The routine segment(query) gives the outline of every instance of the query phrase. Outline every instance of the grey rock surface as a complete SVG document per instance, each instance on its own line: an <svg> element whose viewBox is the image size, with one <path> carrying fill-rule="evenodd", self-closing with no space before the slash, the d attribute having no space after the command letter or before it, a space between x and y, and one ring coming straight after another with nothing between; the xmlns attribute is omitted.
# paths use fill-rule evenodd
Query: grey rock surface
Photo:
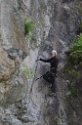
<svg viewBox="0 0 82 125"><path fill-rule="evenodd" d="M15 6L15 2L14 4L13 1L3 0L5 1L0 1L0 104L4 106L6 106L13 103L18 100L22 99L26 95L25 91L27 91L27 86L28 85L24 86L23 85L24 82L26 85L26 81L22 74L19 70L20 69L20 65L25 57L24 56L23 54L26 53L26 45L24 43L24 24L21 16L17 10ZM13 61L12 59L13 57Z"/></svg>
<svg viewBox="0 0 82 125"><path fill-rule="evenodd" d="M70 44L75 36L77 30L79 26L81 14L80 16L77 5L77 0L70 1L66 2L65 0L34 0L36 1L30 0L4 0L0 1L0 52L1 50L0 57L1 57L0 62L0 78L4 76L5 80L1 79L0 82L0 125L74 125L82 125L81 116L78 124L78 118L74 112L67 103L68 103L66 99L66 94L68 93L67 88L66 82L64 78L64 73L62 76L61 73L66 62L66 56L64 52L66 50L68 50ZM39 77L47 71L49 70L49 64L45 64L42 62L35 62L36 59L41 57L45 59L50 58L50 53L52 49L56 49L58 52L58 57L60 61L58 68L58 74L56 79L57 93L57 97L49 96L50 86L47 82L42 79L35 81L34 80ZM24 35L24 19L26 18L34 23L34 28L30 35L30 39ZM2 75L1 71L3 66L5 69ZM30 90L32 86L32 91ZM7 75L7 80L6 78ZM79 110L80 112L80 107Z"/></svg>

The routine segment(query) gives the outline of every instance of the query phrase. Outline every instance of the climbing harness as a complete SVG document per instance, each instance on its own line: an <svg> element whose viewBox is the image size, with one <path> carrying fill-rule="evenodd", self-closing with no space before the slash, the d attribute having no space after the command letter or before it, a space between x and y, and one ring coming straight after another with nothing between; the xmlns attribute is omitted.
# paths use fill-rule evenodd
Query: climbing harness
<svg viewBox="0 0 82 125"><path fill-rule="evenodd" d="M35 81L36 81L43 77L45 74L49 72L48 70L47 72L34 80ZM57 77L57 75L56 74L52 72L53 77Z"/></svg>

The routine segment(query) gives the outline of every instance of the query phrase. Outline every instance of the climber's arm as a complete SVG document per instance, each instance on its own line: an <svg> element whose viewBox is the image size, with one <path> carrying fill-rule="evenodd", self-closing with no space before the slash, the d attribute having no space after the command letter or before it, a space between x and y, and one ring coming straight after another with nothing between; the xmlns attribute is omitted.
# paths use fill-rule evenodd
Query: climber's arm
<svg viewBox="0 0 82 125"><path fill-rule="evenodd" d="M51 61L53 58L48 59L44 60L45 59L40 58L40 61L47 62L51 62Z"/></svg>

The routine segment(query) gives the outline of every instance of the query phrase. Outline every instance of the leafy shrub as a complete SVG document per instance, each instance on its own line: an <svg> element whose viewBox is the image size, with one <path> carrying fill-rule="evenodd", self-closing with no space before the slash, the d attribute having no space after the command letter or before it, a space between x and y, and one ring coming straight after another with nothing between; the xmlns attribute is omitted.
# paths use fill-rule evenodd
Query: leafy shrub
<svg viewBox="0 0 82 125"><path fill-rule="evenodd" d="M82 34L81 34L79 35L78 35L76 39L71 48L70 57L74 63L75 64L77 64L81 62L82 60Z"/></svg>
<svg viewBox="0 0 82 125"><path fill-rule="evenodd" d="M81 76L78 74L81 74L77 71L80 71L80 67L82 66L82 34L81 34L77 36L72 45L70 49L69 56L68 54L67 65L66 63L64 71L69 73L70 72L72 76L79 76L77 77Z"/></svg>
<svg viewBox="0 0 82 125"><path fill-rule="evenodd" d="M68 89L70 90L71 94L69 95L69 99L73 99L71 98L76 97L78 98L80 90L78 86L77 87L78 82L81 87L81 81L80 80L82 77L82 72L81 74L82 70L82 67L81 69L82 65L82 34L79 35L78 34L74 41L72 45L71 46L70 51L68 55L68 58L67 63L65 67L64 71L66 78L70 80L70 84L68 84Z"/></svg>
<svg viewBox="0 0 82 125"><path fill-rule="evenodd" d="M34 70L30 68L26 70L20 69L20 70L26 78L29 78L33 73L34 75Z"/></svg>
<svg viewBox="0 0 82 125"><path fill-rule="evenodd" d="M29 34L33 29L33 23L32 22L27 20L26 18L24 21L25 34L25 35L29 35Z"/></svg>
<svg viewBox="0 0 82 125"><path fill-rule="evenodd" d="M74 44L73 45L71 49L71 55L70 53L71 56L78 53L82 53L82 34L78 35L76 39Z"/></svg>

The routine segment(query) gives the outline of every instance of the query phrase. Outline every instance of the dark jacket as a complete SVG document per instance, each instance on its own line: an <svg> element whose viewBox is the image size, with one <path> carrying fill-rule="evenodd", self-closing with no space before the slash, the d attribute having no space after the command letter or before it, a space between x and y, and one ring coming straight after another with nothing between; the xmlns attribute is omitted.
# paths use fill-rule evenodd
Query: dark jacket
<svg viewBox="0 0 82 125"><path fill-rule="evenodd" d="M52 72L56 74L57 72L58 62L59 62L57 58L58 57L55 57L45 60L41 58L40 59L41 61L50 63L50 68L52 69L50 69Z"/></svg>

